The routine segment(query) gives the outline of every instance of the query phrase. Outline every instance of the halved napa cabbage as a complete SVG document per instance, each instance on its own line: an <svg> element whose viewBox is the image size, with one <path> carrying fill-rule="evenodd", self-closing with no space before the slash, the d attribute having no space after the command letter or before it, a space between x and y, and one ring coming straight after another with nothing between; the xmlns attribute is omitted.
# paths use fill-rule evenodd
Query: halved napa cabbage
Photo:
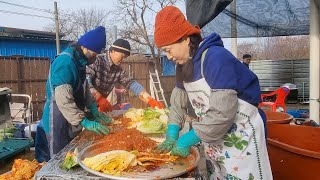
<svg viewBox="0 0 320 180"><path fill-rule="evenodd" d="M137 162L136 156L135 154L127 151L121 150L115 150L117 151L112 151L100 154L89 158L85 158L83 161L84 164L90 168L96 171L102 172L108 174L115 175L119 175L126 169L130 166L135 166L141 162Z"/></svg>
<svg viewBox="0 0 320 180"><path fill-rule="evenodd" d="M145 120L137 124L137 130L145 134L161 134L165 132L166 130L166 126L161 120L157 119L152 119L150 120Z"/></svg>

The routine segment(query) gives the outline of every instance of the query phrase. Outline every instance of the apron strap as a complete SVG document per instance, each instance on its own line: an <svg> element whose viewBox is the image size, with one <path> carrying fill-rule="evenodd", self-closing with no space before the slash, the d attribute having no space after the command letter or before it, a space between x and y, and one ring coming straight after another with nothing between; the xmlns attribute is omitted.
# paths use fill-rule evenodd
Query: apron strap
<svg viewBox="0 0 320 180"><path fill-rule="evenodd" d="M51 81L51 67L52 67L50 64L49 77L49 83L52 96L54 93ZM68 52L63 52L61 53L57 56L56 57L51 63L52 64L57 57L61 55L66 55L73 59L74 59L74 58L72 54Z"/></svg>
<svg viewBox="0 0 320 180"><path fill-rule="evenodd" d="M204 75L203 68L203 64L206 54L208 50L207 48L206 50L202 52L201 59L201 74L203 78L205 78Z"/></svg>

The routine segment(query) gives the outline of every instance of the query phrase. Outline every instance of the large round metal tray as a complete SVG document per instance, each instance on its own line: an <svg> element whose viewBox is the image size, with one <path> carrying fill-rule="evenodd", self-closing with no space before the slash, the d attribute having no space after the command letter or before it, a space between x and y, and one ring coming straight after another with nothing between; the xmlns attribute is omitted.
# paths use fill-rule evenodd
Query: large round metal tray
<svg viewBox="0 0 320 180"><path fill-rule="evenodd" d="M160 166L160 168L154 171L148 172L130 173L124 172L119 176L115 176L107 174L102 173L91 169L82 163L82 162L85 158L90 157L97 155L101 153L107 152L104 148L103 144L102 142L98 142L82 150L78 155L78 161L81 167L87 171L93 174L103 177L111 179L123 180L132 179L164 179L176 177L194 169L198 164L200 157L199 151L195 148L193 147L192 146L190 155L186 158L180 158L176 161L172 163L165 164Z"/></svg>

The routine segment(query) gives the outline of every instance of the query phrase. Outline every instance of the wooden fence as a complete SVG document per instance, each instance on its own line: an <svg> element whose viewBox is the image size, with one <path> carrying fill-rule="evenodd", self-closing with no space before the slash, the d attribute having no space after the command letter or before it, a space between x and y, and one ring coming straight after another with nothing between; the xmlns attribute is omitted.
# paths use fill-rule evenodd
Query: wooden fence
<svg viewBox="0 0 320 180"><path fill-rule="evenodd" d="M14 94L27 94L32 96L33 112L33 117L34 121L41 119L43 108L45 102L46 96L45 86L49 70L49 58L43 57L34 57L12 56L0 56L0 87L8 87L12 89ZM140 60L136 60L137 56L128 61L122 64L123 68L128 72L129 76L138 82L149 92L149 69L154 67L152 65L148 59ZM167 76L165 77L160 77L165 96L168 103L170 99L170 95L175 84L175 76ZM140 108L144 108L148 106L139 100L139 98L134 96L133 93L129 93L129 101L133 107Z"/></svg>

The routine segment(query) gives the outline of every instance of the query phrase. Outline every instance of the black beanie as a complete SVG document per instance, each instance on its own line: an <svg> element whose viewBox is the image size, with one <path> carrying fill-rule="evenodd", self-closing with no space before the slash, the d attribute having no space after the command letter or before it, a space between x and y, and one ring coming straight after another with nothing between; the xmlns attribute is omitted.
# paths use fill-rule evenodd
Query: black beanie
<svg viewBox="0 0 320 180"><path fill-rule="evenodd" d="M109 50L110 51L114 50L115 51L123 53L129 56L130 54L131 49L130 45L128 41L123 39L117 39L111 46Z"/></svg>

